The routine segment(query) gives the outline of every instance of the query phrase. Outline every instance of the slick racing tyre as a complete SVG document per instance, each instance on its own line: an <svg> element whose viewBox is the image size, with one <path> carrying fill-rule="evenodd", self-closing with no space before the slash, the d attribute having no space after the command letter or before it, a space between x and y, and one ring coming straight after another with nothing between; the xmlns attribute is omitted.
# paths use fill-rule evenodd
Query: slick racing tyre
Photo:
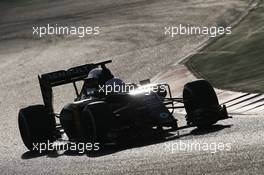
<svg viewBox="0 0 264 175"><path fill-rule="evenodd" d="M109 128L110 125L111 127L111 119L113 114L110 108L109 104L103 101L96 101L98 102L93 102L87 105L84 109L81 117L82 125L85 141L93 143L97 142L101 143L105 143L107 139L107 135Z"/></svg>
<svg viewBox="0 0 264 175"><path fill-rule="evenodd" d="M192 126L196 126L199 128L203 128L208 127L212 125L218 121L216 115L213 114L219 109L219 104L218 99L214 90L210 83L205 80L199 80L188 83L184 86L183 95L184 106L187 114L186 116L187 124Z"/></svg>
<svg viewBox="0 0 264 175"><path fill-rule="evenodd" d="M54 139L53 133L55 124L55 119L53 119L49 114L48 116L48 112L44 106L45 105L34 105L36 106L31 106L21 109L20 110L18 116L18 121L20 133L23 141L25 145L28 149L32 151L33 150L33 146L34 144L43 143L47 143L48 140L52 142Z"/></svg>

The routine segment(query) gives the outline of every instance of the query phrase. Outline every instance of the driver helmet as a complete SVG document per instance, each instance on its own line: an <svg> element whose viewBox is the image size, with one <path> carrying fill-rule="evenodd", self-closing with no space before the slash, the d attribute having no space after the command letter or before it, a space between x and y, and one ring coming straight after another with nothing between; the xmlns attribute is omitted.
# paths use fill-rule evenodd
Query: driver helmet
<svg viewBox="0 0 264 175"><path fill-rule="evenodd" d="M105 68L95 68L91 70L88 75L86 79L87 80L91 80L92 78L92 80L97 82L98 85L102 85L106 83L106 82L114 77L109 69Z"/></svg>

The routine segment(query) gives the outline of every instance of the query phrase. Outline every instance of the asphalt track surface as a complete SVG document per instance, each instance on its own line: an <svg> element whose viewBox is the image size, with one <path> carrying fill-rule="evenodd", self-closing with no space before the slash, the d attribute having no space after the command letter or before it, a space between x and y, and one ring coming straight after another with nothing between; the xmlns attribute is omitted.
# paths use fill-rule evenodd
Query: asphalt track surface
<svg viewBox="0 0 264 175"><path fill-rule="evenodd" d="M232 119L220 122L214 128L204 131L195 130L195 128L180 130L180 137L165 142L154 139L147 140L125 147L109 149L104 152L93 155L80 155L63 153L59 155L52 153L40 155L28 153L21 140L17 124L17 115L19 108L32 104L37 104L42 102L36 75L40 73L62 69L107 58L113 59L114 63L110 66L115 74L127 81L136 81L146 78L150 78L167 68L206 41L209 37L203 36L184 36L171 38L163 35L165 25L190 24L204 26L210 26L224 23L228 24L234 21L248 7L249 1L235 0L231 1L227 0L179 1L168 0L162 1L110 1L102 0L95 2L88 2L67 0L62 1L21 4L17 6L13 4L1 4L0 19L0 108L1 113L0 132L0 166L1 174L120 174L128 173L133 174L248 174L261 174L264 169L263 129L264 124L262 115L237 115ZM101 27L102 31L98 36L83 38L58 36L43 38L32 37L32 26L46 25L47 23L65 25L91 25ZM231 144L231 150L213 152L202 150L169 150L166 146L181 143L218 143ZM69 86L56 89L55 101L57 109L72 98L73 90ZM184 117L180 114L175 114L175 117L179 118L180 124L184 124Z"/></svg>

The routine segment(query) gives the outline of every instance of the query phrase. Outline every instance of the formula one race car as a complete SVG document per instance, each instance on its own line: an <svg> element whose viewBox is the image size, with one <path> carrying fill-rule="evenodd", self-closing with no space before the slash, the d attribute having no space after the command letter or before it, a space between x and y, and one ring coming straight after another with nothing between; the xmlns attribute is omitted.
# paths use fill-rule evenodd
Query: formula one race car
<svg viewBox="0 0 264 175"><path fill-rule="evenodd" d="M113 61L110 60L94 64L88 64L64 70L43 74L38 77L42 94L44 105L35 105L20 109L18 118L20 134L25 145L29 150L33 150L33 143L52 142L59 138L63 133L66 134L69 140L78 142L82 141L92 143L96 142L103 144L116 141L122 135L128 137L136 137L139 133L143 134L147 130L155 130L159 132L167 132L176 131L182 128L195 126L201 128L210 126L221 120L229 118L225 106L220 106L215 92L212 86L206 80L199 80L188 83L184 86L183 94L183 98L173 98L168 84L151 84L149 80L142 80L139 84L125 83L121 80L114 77L109 69L105 65ZM62 85L72 83L75 89L76 97L73 101L63 107L59 115L55 113L53 107L53 96L52 89L53 87ZM173 115L175 108L185 108L186 114L187 126L178 127L177 122ZM82 88L79 90L76 82L83 82ZM185 104L180 106L176 105L180 103Z"/></svg>

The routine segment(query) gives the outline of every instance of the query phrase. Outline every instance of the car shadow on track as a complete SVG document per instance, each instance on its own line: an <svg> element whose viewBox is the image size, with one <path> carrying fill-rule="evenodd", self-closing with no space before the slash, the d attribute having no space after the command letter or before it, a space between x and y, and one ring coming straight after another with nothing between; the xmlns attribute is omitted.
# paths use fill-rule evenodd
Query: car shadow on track
<svg viewBox="0 0 264 175"><path fill-rule="evenodd" d="M210 127L201 129L197 128L192 129L189 133L178 135L174 133L165 133L162 135L155 133L153 133L147 137L144 137L136 139L122 139L119 144L115 145L107 145L100 148L100 150L96 151L91 151L83 152L66 150L68 151L59 150L61 151L47 151L40 153L38 152L28 151L22 154L21 158L24 159L31 159L39 157L45 156L49 158L56 158L62 156L81 156L85 155L89 157L98 157L105 156L119 152L125 150L130 149L147 146L156 144L168 142L169 141L178 139L189 136L202 135L208 134L232 127L232 125L223 125L217 124Z"/></svg>
<svg viewBox="0 0 264 175"><path fill-rule="evenodd" d="M222 130L226 128L229 128L233 125L223 125L215 124L217 125L213 125L213 127L206 128L202 128L201 130L201 128L197 128L193 129L190 133L192 135L202 135L211 133L216 132Z"/></svg>

